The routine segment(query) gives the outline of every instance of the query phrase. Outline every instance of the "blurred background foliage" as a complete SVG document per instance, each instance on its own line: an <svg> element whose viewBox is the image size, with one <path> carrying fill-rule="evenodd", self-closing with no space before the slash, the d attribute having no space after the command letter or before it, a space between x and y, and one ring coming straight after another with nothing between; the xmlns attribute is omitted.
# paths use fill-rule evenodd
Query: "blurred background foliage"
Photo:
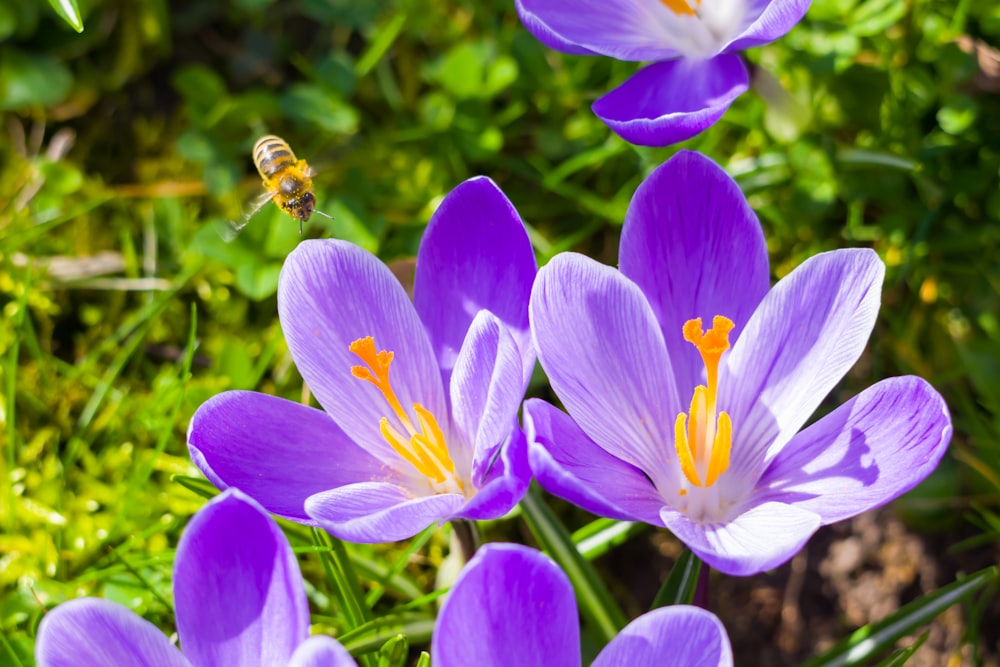
<svg viewBox="0 0 1000 667"><path fill-rule="evenodd" d="M391 261L413 257L426 221L444 194L468 176L487 174L504 189L527 223L540 261L572 248L614 264L620 227L631 195L646 174L678 149L633 148L610 133L589 111L591 101L635 70L635 64L549 52L521 27L510 0L183 0L0 1L0 421L0 611L1 661L29 665L35 629L44 607L85 591L118 600L170 629L170 561L178 533L203 499L171 477L196 475L184 447L187 420L201 402L224 389L245 388L300 399L302 386L280 334L274 296L281 261L299 240L297 225L270 205L230 244L218 233L261 189L248 152L265 131L280 135L316 168L319 207L335 219L312 218L305 236L347 238ZM930 481L899 504L917 531L974 524L979 544L1000 541L1000 100L1000 4L967 0L815 0L806 20L778 43L748 52L755 83L714 128L683 145L714 157L737 178L764 224L776 278L813 253L845 246L874 246L888 266L882 313L867 352L830 404L890 374L917 373L945 394L956 422L952 454ZM350 551L363 577L379 581L369 596L419 610L447 544L430 532L419 542ZM318 617L337 629L337 615L319 587L311 592ZM313 537L292 527L293 542L309 551ZM543 377L531 391L545 394Z"/></svg>

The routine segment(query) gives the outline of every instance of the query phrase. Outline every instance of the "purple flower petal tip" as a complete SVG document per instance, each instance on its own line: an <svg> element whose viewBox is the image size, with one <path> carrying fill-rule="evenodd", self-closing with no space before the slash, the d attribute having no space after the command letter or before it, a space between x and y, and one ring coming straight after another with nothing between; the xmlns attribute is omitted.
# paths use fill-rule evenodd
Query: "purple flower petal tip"
<svg viewBox="0 0 1000 667"><path fill-rule="evenodd" d="M591 108L599 118L625 140L637 145L658 147L670 145L693 137L712 125L722 116L736 98L749 88L749 74L740 56L727 54L700 61L682 59L658 62L643 68L622 84L594 102Z"/></svg>
<svg viewBox="0 0 1000 667"><path fill-rule="evenodd" d="M134 665L160 665L164 667L190 667L190 663L158 628L121 605L110 601L92 598L82 598L63 603L47 613L40 624L35 651L35 658L39 667L130 667Z"/></svg>
<svg viewBox="0 0 1000 667"><path fill-rule="evenodd" d="M733 52L767 44L783 36L803 18L811 4L811 0L770 0L766 5L763 12L732 42L726 48L726 52Z"/></svg>
<svg viewBox="0 0 1000 667"><path fill-rule="evenodd" d="M631 622L603 649L591 667L733 667L733 658L731 645L722 622L713 613L697 607L685 605L678 605L654 609Z"/></svg>
<svg viewBox="0 0 1000 667"><path fill-rule="evenodd" d="M185 654L196 664L284 664L308 635L309 612L298 563L284 535L259 504L238 490L230 489L211 501L192 518L179 543L174 568L174 595L178 632L182 639Z"/></svg>
<svg viewBox="0 0 1000 667"><path fill-rule="evenodd" d="M297 648L287 667L357 667L357 663L346 649L338 642L329 636L321 635L316 635L310 637Z"/></svg>
<svg viewBox="0 0 1000 667"><path fill-rule="evenodd" d="M514 338L522 355L523 371L526 382L534 363L534 354L530 344L527 305L537 266L530 240L518 212L500 188L488 177L475 177L460 184L447 194L431 218L420 245L415 278L413 304L427 330L446 383L474 318L482 310L489 311L506 327Z"/></svg>
<svg viewBox="0 0 1000 667"><path fill-rule="evenodd" d="M578 620L573 590L567 577L548 556L522 545L492 543L481 548L462 571L441 609L432 639L432 652L437 667L505 667L509 665L524 667L579 667L581 660ZM606 646L593 663L594 667L732 667L732 651L722 623L710 612L691 606L675 606L658 609L643 615L628 625Z"/></svg>
<svg viewBox="0 0 1000 667"><path fill-rule="evenodd" d="M435 667L503 667L507 665L561 667L580 667L579 627L573 591L568 578L551 559L535 550L515 544L488 544L481 548L463 569L440 611L432 639L432 651Z"/></svg>
<svg viewBox="0 0 1000 667"><path fill-rule="evenodd" d="M538 40L551 49L573 55L595 55L594 51L575 43L561 36L551 28L530 9L526 5L525 0L516 0L515 4L517 12L523 24Z"/></svg>

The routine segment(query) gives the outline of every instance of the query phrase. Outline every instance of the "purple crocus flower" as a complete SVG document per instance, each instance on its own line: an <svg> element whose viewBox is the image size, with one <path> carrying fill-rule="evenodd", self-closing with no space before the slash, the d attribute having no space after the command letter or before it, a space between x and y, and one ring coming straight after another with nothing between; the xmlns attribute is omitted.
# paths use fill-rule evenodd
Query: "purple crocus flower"
<svg viewBox="0 0 1000 667"><path fill-rule="evenodd" d="M98 598L80 598L61 604L42 618L36 645L36 661L40 667L132 667L145 664L160 667L191 667L225 665L292 667L356 667L356 663L340 644L328 636L309 636L309 609L298 563L284 534L255 501L232 489L211 500L190 521L177 548L173 576L176 623L183 653L155 626L121 605Z"/></svg>
<svg viewBox="0 0 1000 667"><path fill-rule="evenodd" d="M747 68L735 52L774 41L790 30L805 15L810 0L614 0L515 0L523 25L548 47L571 54L598 54L629 61L656 61L592 104L593 112L614 131L634 145L664 146L691 138L717 121L739 95L748 90L749 78Z"/></svg>
<svg viewBox="0 0 1000 667"><path fill-rule="evenodd" d="M948 411L940 395L920 377L898 377L881 381L800 432L809 417L860 356L876 321L885 266L869 249L844 249L812 256L770 289L766 246L760 225L735 182L722 169L698 153L682 152L657 169L640 185L628 210L620 241L620 272L577 254L560 254L540 271L530 301L531 324L540 361L569 416L541 400L526 401L524 415L532 470L543 487L598 515L665 526L708 564L728 574L747 575L778 566L797 552L819 526L845 519L888 502L926 478L944 454L952 432Z"/></svg>
<svg viewBox="0 0 1000 667"><path fill-rule="evenodd" d="M336 536L353 542L384 542L404 539L443 519L496 519L511 510L523 496L530 478L524 438L515 420L534 361L526 308L537 267L526 231L514 207L490 179L476 177L460 185L445 198L428 225L419 250L412 304L400 283L379 259L357 246L337 240L305 241L289 255L280 275L278 301L280 320L293 360L325 412L268 395L243 391L224 392L202 405L191 420L188 438L192 459L219 488L239 487L271 512L298 522L321 526Z"/></svg>
<svg viewBox="0 0 1000 667"><path fill-rule="evenodd" d="M579 667L581 663L580 632L575 598L568 578L549 557L522 545L494 543L481 548L463 569L440 611L433 634L431 654L435 667L505 667L512 664L521 667ZM594 661L591 667L731 667L733 663L730 644L722 623L710 612L691 606L669 606L650 611L631 622L605 647Z"/></svg>

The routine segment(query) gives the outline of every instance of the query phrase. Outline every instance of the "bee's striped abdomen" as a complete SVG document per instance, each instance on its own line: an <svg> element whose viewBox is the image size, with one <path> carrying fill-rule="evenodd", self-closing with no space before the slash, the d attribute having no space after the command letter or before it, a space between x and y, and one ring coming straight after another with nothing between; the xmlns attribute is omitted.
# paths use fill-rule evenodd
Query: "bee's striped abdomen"
<svg viewBox="0 0 1000 667"><path fill-rule="evenodd" d="M257 141L253 150L254 163L263 178L268 179L280 171L296 163L296 159L291 149L285 141L274 135L267 135Z"/></svg>

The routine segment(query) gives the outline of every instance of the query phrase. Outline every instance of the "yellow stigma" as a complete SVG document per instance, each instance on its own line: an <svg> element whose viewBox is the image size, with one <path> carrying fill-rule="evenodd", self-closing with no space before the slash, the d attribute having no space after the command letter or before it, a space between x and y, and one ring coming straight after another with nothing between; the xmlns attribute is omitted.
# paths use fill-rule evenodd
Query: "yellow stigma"
<svg viewBox="0 0 1000 667"><path fill-rule="evenodd" d="M690 423L686 413L679 414L675 422L675 445L682 471L691 485L710 487L729 466L732 438L732 423L727 412L717 412L718 368L722 354L730 347L728 336L734 325L732 321L722 316L714 316L712 328L705 332L700 318L687 321L683 328L684 339L694 345L699 351L706 369L706 385L695 388L690 407Z"/></svg>
<svg viewBox="0 0 1000 667"><path fill-rule="evenodd" d="M461 488L461 482L454 477L455 468L447 447L445 437L434 416L419 403L414 403L412 407L416 417L416 426L396 396L389 379L389 369L394 357L393 352L384 350L378 352L372 336L353 341L348 348L366 365L355 365L350 370L354 377L371 383L380 391L402 427L406 432L405 436L384 417L380 420L380 432L392 448L422 474L438 485L451 478Z"/></svg>
<svg viewBox="0 0 1000 667"><path fill-rule="evenodd" d="M696 16L696 11L690 6L686 0L661 0L662 4L663 4L676 14L680 16L687 15L692 16ZM696 4L700 5L700 0L696 0Z"/></svg>

